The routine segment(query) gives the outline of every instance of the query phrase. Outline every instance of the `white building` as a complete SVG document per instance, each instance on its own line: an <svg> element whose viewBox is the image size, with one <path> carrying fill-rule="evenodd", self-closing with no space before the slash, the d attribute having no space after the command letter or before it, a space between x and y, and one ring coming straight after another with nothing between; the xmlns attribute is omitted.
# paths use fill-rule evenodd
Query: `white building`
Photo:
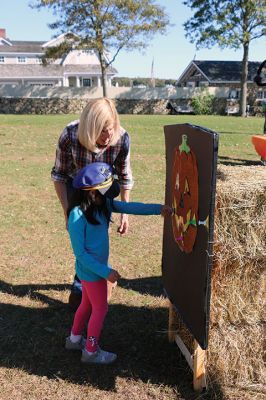
<svg viewBox="0 0 266 400"><path fill-rule="evenodd" d="M101 71L99 60L94 51L90 50L72 50L66 56L51 63L46 66L42 65L41 57L43 56L47 47L54 47L64 40L65 35L61 35L47 42L39 41L14 41L7 38L5 29L0 29L0 84L43 86L88 87L98 87L102 86ZM117 72L113 67L109 67L107 71L107 84L111 87L111 79Z"/></svg>

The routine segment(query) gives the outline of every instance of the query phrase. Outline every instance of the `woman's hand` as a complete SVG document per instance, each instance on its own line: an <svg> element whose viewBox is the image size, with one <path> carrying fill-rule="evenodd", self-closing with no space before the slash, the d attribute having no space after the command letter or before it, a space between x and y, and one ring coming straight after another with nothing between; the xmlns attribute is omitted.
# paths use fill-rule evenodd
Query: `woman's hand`
<svg viewBox="0 0 266 400"><path fill-rule="evenodd" d="M129 225L128 219L128 215L126 214L121 214L120 226L118 227L117 232L121 234L119 235L123 235L128 233Z"/></svg>
<svg viewBox="0 0 266 400"><path fill-rule="evenodd" d="M165 217L167 216L171 216L173 213L173 208L167 205L163 205L165 206L162 206L161 212L161 216Z"/></svg>
<svg viewBox="0 0 266 400"><path fill-rule="evenodd" d="M120 275L116 270L112 270L109 274L107 278L107 282L108 281L112 283L114 283L121 277Z"/></svg>

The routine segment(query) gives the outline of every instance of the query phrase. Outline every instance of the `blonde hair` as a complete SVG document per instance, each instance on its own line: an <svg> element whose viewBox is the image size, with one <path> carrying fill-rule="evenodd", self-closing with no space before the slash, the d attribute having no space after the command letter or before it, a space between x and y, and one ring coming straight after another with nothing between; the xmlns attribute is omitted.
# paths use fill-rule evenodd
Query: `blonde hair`
<svg viewBox="0 0 266 400"><path fill-rule="evenodd" d="M121 134L121 130L119 118L114 104L110 99L106 98L90 100L82 111L79 123L78 132L77 134L79 142L87 149L95 153L99 151L97 145L97 141L103 129L109 125L113 125L114 129L114 133L110 141L110 145L115 145L119 139Z"/></svg>

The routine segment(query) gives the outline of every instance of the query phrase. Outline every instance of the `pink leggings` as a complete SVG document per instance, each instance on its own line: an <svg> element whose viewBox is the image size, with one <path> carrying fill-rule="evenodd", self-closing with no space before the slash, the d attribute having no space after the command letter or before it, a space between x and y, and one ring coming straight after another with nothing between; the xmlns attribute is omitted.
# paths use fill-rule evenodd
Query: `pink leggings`
<svg viewBox="0 0 266 400"><path fill-rule="evenodd" d="M103 324L104 320L108 310L107 295L107 282L104 278L100 280L95 282L82 281L82 299L80 304L75 314L72 328L71 332L75 335L81 335L86 324L88 321L87 336L86 349L91 352L96 351L98 346L97 344L99 339Z"/></svg>

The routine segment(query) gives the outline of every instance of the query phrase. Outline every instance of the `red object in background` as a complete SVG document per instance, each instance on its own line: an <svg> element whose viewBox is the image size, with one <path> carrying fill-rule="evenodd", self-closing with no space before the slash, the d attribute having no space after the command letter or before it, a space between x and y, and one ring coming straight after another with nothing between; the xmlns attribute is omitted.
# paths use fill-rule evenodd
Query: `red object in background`
<svg viewBox="0 0 266 400"><path fill-rule="evenodd" d="M260 159L266 160L266 136L264 135L253 135L252 138L252 142L258 155L262 158Z"/></svg>

